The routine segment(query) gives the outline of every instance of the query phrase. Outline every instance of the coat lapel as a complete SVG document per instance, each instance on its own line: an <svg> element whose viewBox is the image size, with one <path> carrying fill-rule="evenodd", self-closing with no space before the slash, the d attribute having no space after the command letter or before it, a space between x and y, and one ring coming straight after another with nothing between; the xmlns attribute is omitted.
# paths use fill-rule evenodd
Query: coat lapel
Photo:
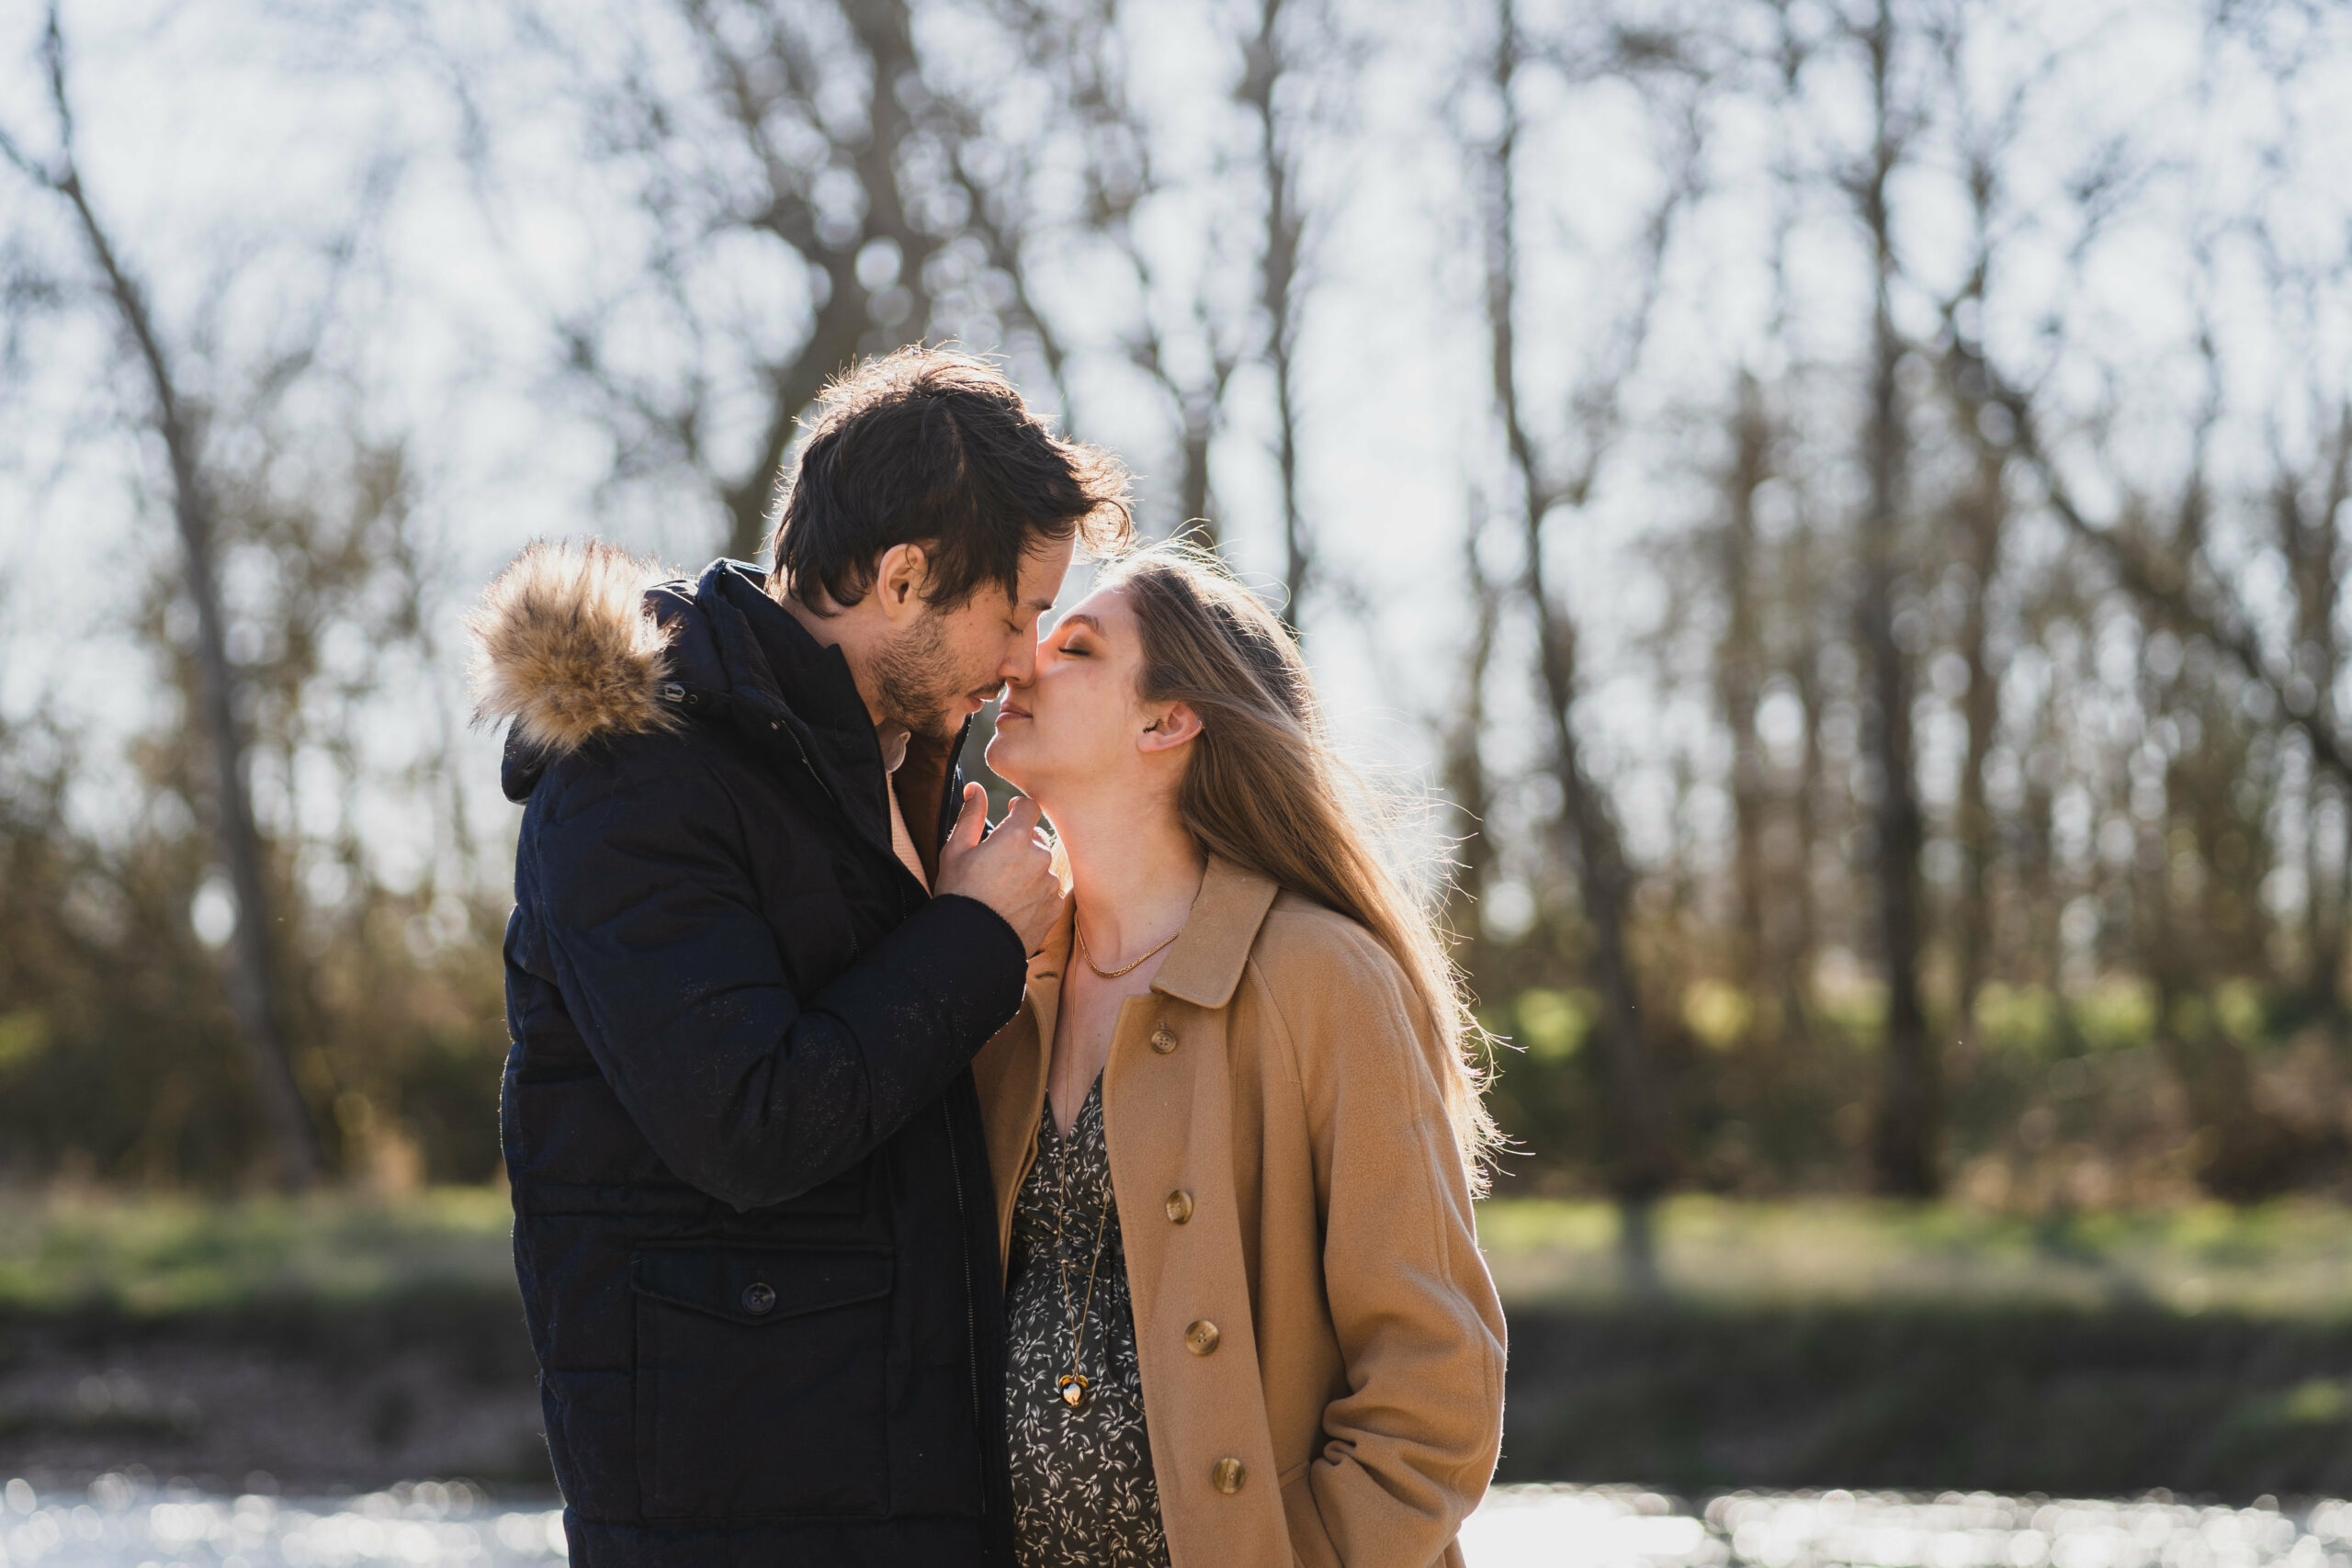
<svg viewBox="0 0 2352 1568"><path fill-rule="evenodd" d="M1279 890L1270 878L1213 855L1205 869L1201 889L1184 929L1156 974L1151 988L1160 994L1212 1010L1225 1007L1237 988L1261 926Z"/></svg>

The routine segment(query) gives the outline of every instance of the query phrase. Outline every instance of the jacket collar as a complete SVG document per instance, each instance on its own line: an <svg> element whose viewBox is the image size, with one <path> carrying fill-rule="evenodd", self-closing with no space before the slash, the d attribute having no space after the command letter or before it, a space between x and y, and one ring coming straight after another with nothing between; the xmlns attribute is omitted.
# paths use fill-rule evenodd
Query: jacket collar
<svg viewBox="0 0 2352 1568"><path fill-rule="evenodd" d="M1279 890L1272 879L1216 855L1210 856L1191 917L1153 978L1152 989L1175 998L1211 1010L1224 1008L1234 994L1261 927Z"/></svg>
<svg viewBox="0 0 2352 1568"><path fill-rule="evenodd" d="M672 629L671 652L675 677L683 686L719 699L718 709L755 738L782 727L791 732L808 766L865 838L887 851L890 847L888 761L843 652L820 642L767 591L765 574L746 563L722 558L712 563L694 584L673 581L648 593L652 613ZM944 842L960 800L960 756L969 720L946 750L944 783L933 842Z"/></svg>

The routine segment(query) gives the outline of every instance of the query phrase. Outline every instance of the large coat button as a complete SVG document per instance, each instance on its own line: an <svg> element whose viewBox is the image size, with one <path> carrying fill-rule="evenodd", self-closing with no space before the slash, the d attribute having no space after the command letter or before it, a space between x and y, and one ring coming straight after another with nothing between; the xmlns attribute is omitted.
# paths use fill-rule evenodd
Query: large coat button
<svg viewBox="0 0 2352 1568"><path fill-rule="evenodd" d="M1245 1466L1238 1459L1227 1457L1217 1461L1212 1470L1212 1483L1219 1492L1229 1495L1237 1494L1242 1489L1246 1477Z"/></svg>
<svg viewBox="0 0 2352 1568"><path fill-rule="evenodd" d="M756 1315L763 1315L772 1310L776 1303L776 1292L766 1282L754 1282L745 1288L741 1297L741 1303L745 1311Z"/></svg>
<svg viewBox="0 0 2352 1568"><path fill-rule="evenodd" d="M1177 1047L1179 1042L1176 1035L1163 1023L1156 1028L1149 1040L1150 1046L1155 1053L1162 1055L1172 1053Z"/></svg>
<svg viewBox="0 0 2352 1568"><path fill-rule="evenodd" d="M1193 1321L1186 1329L1184 1338L1187 1348L1196 1356L1206 1356L1216 1349L1221 1337L1220 1332L1215 1324L1205 1319Z"/></svg>
<svg viewBox="0 0 2352 1568"><path fill-rule="evenodd" d="M1193 1201L1188 1191L1179 1189L1170 1191L1164 1201L1164 1209L1170 1222L1180 1225L1188 1222L1193 1212Z"/></svg>

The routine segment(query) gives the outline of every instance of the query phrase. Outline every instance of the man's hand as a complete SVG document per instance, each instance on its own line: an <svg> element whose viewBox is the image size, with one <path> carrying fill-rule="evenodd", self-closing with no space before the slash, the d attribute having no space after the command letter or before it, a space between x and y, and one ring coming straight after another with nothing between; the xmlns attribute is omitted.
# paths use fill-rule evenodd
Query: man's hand
<svg viewBox="0 0 2352 1568"><path fill-rule="evenodd" d="M986 829L986 792L977 782L966 784L961 812L941 855L935 892L975 898L1001 915L1016 931L1027 953L1040 951L1062 912L1066 897L1051 865L1051 847L1040 828L1041 813L1034 800L1017 798L994 830Z"/></svg>

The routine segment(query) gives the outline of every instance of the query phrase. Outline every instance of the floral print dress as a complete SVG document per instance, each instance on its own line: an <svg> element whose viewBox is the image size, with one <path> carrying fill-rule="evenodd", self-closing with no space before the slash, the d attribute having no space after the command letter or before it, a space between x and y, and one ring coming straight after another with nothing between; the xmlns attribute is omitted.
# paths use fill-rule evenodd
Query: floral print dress
<svg viewBox="0 0 2352 1568"><path fill-rule="evenodd" d="M1169 1557L1148 1440L1136 1333L1103 1129L1102 1083L1097 1077L1066 1140L1058 1134L1050 1108L1041 1121L1035 1156L1016 1200L1009 1261L1007 1416L1020 1568L1166 1568ZM1066 1404L1057 1381L1075 1370L1090 1383L1078 1407ZM1074 1370L1071 1345L1083 1306L1084 1338ZM1091 1305L1087 1300L1090 1264L1094 1269Z"/></svg>

